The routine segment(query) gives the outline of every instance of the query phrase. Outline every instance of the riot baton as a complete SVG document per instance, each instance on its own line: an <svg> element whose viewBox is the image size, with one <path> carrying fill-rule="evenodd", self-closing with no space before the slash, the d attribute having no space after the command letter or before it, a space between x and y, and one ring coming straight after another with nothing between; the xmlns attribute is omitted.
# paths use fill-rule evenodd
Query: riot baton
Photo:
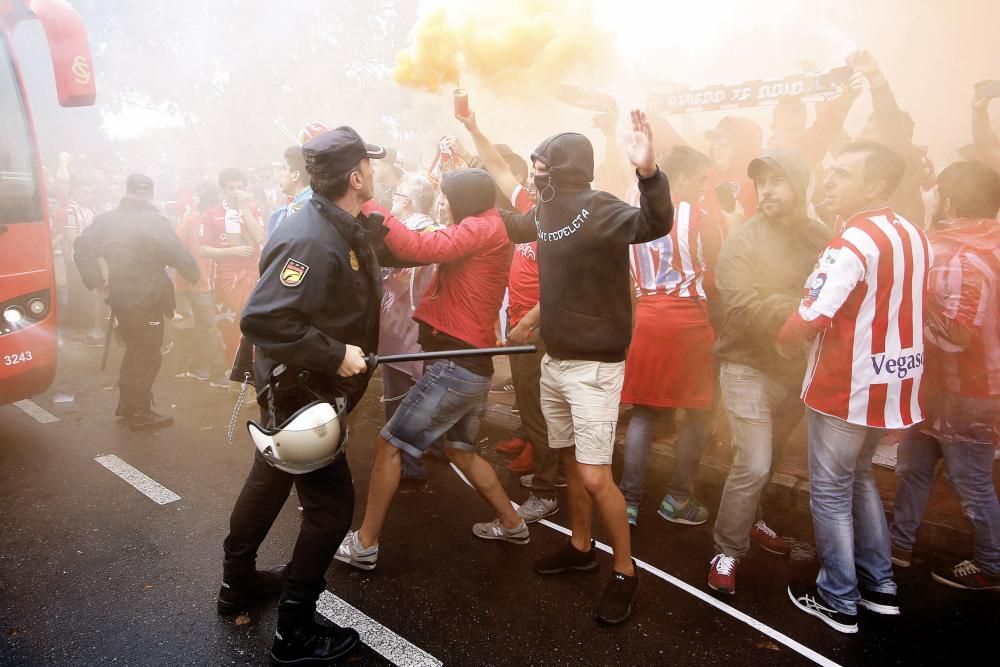
<svg viewBox="0 0 1000 667"><path fill-rule="evenodd" d="M366 355L365 360L370 372L379 364L414 361L425 361L450 358L458 358L515 354L529 354L537 352L536 346L532 345L519 346L452 350L389 355L380 356L372 353Z"/></svg>
<svg viewBox="0 0 1000 667"><path fill-rule="evenodd" d="M106 328L104 345L102 359L100 368L101 372L105 370L108 359L110 346L113 332L115 315L113 310L109 310L109 314L108 323Z"/></svg>

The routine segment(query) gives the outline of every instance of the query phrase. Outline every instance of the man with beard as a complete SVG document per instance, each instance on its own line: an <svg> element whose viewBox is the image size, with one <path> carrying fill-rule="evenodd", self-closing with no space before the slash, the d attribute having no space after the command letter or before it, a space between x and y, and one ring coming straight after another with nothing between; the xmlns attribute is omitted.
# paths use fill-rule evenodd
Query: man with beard
<svg viewBox="0 0 1000 667"><path fill-rule="evenodd" d="M928 238L936 258L931 272L927 307L927 371L924 382L924 399L928 414L927 422L910 429L898 450L896 474L899 479L891 528L892 560L898 566L909 567L918 528L934 484L937 460L944 459L945 472L973 526L973 558L931 573L935 581L964 590L1000 590L1000 507L993 478L995 445L1000 444L1000 225L995 218L1000 208L1000 176L984 164L960 161L942 171L938 179L938 206Z"/></svg>
<svg viewBox="0 0 1000 667"><path fill-rule="evenodd" d="M373 173L370 160L385 157L382 147L366 144L352 128L344 126L318 136L302 147L314 194L310 202L283 222L266 243L261 260L261 278L249 299L241 320L242 333L255 349L254 373L264 428L277 428L317 399L333 404L346 401L340 420L359 403L369 381L364 353L377 348L381 294L380 267L360 217L362 205L373 197ZM282 592L271 659L276 664L327 664L349 657L360 640L355 630L317 624L314 619L316 601L327 585L323 578L352 519L355 493L347 460L342 454L323 467L295 475L271 465L260 450L255 450L253 465L230 518L230 532L224 542L223 583L218 596L219 614L236 614L257 600ZM303 510L301 528L289 566L256 571L257 551L284 504L294 483ZM278 377L295 379L284 385Z"/></svg>
<svg viewBox="0 0 1000 667"><path fill-rule="evenodd" d="M759 517L759 498L777 466L789 435L802 417L803 408L797 392L805 366L804 350L785 359L774 349L778 333L785 320L794 312L802 295L802 285L830 236L826 228L806 215L809 172L797 154L774 152L750 162L748 172L761 203L759 212L724 242L716 266L716 283L723 307L714 352L720 363L720 385L732 434L733 461L723 491L714 530L715 555L712 560L707 584L716 591L735 594L737 566L749 551L751 539L770 552L786 555L790 547Z"/></svg>
<svg viewBox="0 0 1000 667"><path fill-rule="evenodd" d="M519 244L536 240L540 285L540 335L548 350L542 361L540 389L550 448L558 449L566 471L571 514L572 539L556 553L537 561L534 570L546 576L574 570L592 571L598 568L592 536L592 516L595 503L610 534L614 555L613 574L595 615L600 623L622 624L631 614L638 585L623 497L613 479L611 466L626 353L631 336L632 308L629 293L629 245L661 238L672 229L673 211L667 177L656 167L652 130L644 114L633 110L628 155L638 174L641 206L631 207L608 193L592 190L595 151L587 137L574 133L562 133L543 141L532 156L539 201L528 213L503 212L509 238Z"/></svg>
<svg viewBox="0 0 1000 667"><path fill-rule="evenodd" d="M844 221L844 231L822 251L818 267L805 283L806 295L779 333L779 351L787 351L815 338L801 394L807 407L810 501L820 568L815 587L792 582L787 591L795 606L843 634L857 633L858 607L880 615L900 614L890 558L890 538L882 503L872 469L874 450L888 429L905 429L923 420L920 393L924 362L924 295L933 254L921 229L894 212L887 203L900 183L907 165L903 159L880 143L858 142L846 146L838 155L824 184L827 206Z"/></svg>

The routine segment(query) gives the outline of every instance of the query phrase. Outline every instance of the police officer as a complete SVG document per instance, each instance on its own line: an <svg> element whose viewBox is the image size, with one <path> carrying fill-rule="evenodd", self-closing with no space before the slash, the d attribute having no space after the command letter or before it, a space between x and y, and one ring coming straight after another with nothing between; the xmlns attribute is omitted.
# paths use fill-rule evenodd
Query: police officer
<svg viewBox="0 0 1000 667"><path fill-rule="evenodd" d="M165 319L173 315L175 302L173 286L165 271L165 266L173 266L187 280L193 283L199 280L199 270L195 260L183 246L169 223L152 204L154 185L149 176L133 174L126 179L126 193L117 208L96 217L74 242L74 259L84 283L89 290L98 290L111 307L125 351L119 373L120 397L116 415L125 419L133 430L161 427L172 423L172 417L161 415L152 410L152 386L161 365L160 347L163 341ZM102 257L109 268L106 280L100 262Z"/></svg>
<svg viewBox="0 0 1000 667"><path fill-rule="evenodd" d="M385 149L365 143L352 128L340 127L310 140L302 147L314 194L311 201L281 223L265 245L260 263L260 279L241 317L241 331L255 349L254 377L265 426L277 427L318 397L331 402L345 397L347 412L357 404L366 389L369 377L363 351L377 350L381 295L380 266L367 237L360 207L374 195L373 170L369 159L385 157ZM352 520L354 501L352 478L344 455L325 467L303 474L292 474L271 466L259 451L230 519L230 533L225 541L224 582L217 601L220 614L235 613L251 602L274 594L283 587L271 659L278 664L328 664L350 656L359 641L357 631L317 624L314 619L315 603L326 585L324 575ZM302 525L289 567L257 572L256 553L284 503L294 482L303 511Z"/></svg>

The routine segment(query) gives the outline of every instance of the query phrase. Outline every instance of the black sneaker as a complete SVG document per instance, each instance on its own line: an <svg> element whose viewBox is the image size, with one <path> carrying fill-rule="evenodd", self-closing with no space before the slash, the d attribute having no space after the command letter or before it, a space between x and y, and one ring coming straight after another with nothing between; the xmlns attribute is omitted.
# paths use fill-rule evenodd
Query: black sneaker
<svg viewBox="0 0 1000 667"><path fill-rule="evenodd" d="M634 607L634 599L638 586L638 568L632 577L618 572L613 572L597 610L596 619L600 624L615 625L622 623L629 618ZM633 559L633 568L635 564Z"/></svg>
<svg viewBox="0 0 1000 667"><path fill-rule="evenodd" d="M900 609L898 603L898 596L894 593L884 593L875 591L861 587L859 587L861 598L857 604L863 608L874 613L885 615L900 615Z"/></svg>
<svg viewBox="0 0 1000 667"><path fill-rule="evenodd" d="M174 421L172 417L161 415L150 409L146 409L132 414L126 418L131 430L142 430L163 427L171 425Z"/></svg>
<svg viewBox="0 0 1000 667"><path fill-rule="evenodd" d="M831 627L839 632L847 634L853 634L858 632L857 615L851 615L834 610L825 603L820 596L815 586L808 586L792 582L788 587L788 595L795 606L806 613L818 618Z"/></svg>
<svg viewBox="0 0 1000 667"><path fill-rule="evenodd" d="M288 606L296 604L285 601L279 605L279 616L275 639L270 652L270 660L273 665L327 665L342 661L352 655L361 641L356 630L335 625L321 625L315 622L312 617L313 607L300 604L308 614L295 611L288 615Z"/></svg>
<svg viewBox="0 0 1000 667"><path fill-rule="evenodd" d="M217 608L219 614L225 616L232 615L244 610L253 603L262 601L280 592L282 588L286 572L286 566L280 566L269 570L256 572L254 579L245 584L230 584L223 582L218 595Z"/></svg>
<svg viewBox="0 0 1000 667"><path fill-rule="evenodd" d="M593 539L590 550L586 552L581 552L573 546L571 540L567 542L559 551L549 556L544 557L535 563L534 569L537 574L548 575L563 573L570 570L591 571L598 567Z"/></svg>
<svg viewBox="0 0 1000 667"><path fill-rule="evenodd" d="M1000 591L1000 573L993 574L987 573L970 560L965 560L950 568L943 570L934 570L931 575L935 581L954 588L969 590L979 590Z"/></svg>

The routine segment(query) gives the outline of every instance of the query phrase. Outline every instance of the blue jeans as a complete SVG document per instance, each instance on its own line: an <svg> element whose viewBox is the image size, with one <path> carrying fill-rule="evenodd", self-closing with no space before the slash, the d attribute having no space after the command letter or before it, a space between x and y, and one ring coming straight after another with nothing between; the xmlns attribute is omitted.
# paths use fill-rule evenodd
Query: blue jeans
<svg viewBox="0 0 1000 667"><path fill-rule="evenodd" d="M872 469L872 457L884 431L880 429L857 425L807 409L810 488L810 505L821 568L817 580L819 594L831 607L843 613L856 614L860 596L859 587L882 593L895 593L888 526Z"/></svg>
<svg viewBox="0 0 1000 667"><path fill-rule="evenodd" d="M403 452L419 458L441 438L445 439L445 447L471 452L477 452L476 440L482 418L485 412L491 377L479 375L449 360L439 360L429 367L423 376L407 394L392 417L380 432L382 438Z"/></svg>
<svg viewBox="0 0 1000 667"><path fill-rule="evenodd" d="M897 487L894 519L891 529L892 540L896 545L905 549L912 549L916 539L916 534L928 502L934 481L934 468L940 458L944 459L946 476L960 499L965 513L973 525L973 560L983 571L993 574L1000 574L1000 507L993 479L994 447L991 442L946 442L913 428L899 446L896 473L899 482Z"/></svg>
<svg viewBox="0 0 1000 667"><path fill-rule="evenodd" d="M632 411L624 443L624 462L620 488L628 505L639 505L641 501L655 424L658 416L670 408L663 408L635 405ZM677 498L684 498L691 495L694 481L711 425L713 411L709 409L701 410L686 409L684 423L678 436L675 451L675 461L667 493Z"/></svg>
<svg viewBox="0 0 1000 667"><path fill-rule="evenodd" d="M796 388L785 380L752 367L723 360L720 369L720 384L732 435L732 464L726 480L713 531L716 552L740 559L750 550L750 530L760 516L760 500L765 487L779 464L789 436L802 417L803 407Z"/></svg>
<svg viewBox="0 0 1000 667"><path fill-rule="evenodd" d="M410 375L389 365L382 366L383 390L383 404L386 422L390 421L408 392L417 383ZM402 451L401 462L401 474L404 478L420 480L427 480L427 473L425 463L420 459Z"/></svg>

